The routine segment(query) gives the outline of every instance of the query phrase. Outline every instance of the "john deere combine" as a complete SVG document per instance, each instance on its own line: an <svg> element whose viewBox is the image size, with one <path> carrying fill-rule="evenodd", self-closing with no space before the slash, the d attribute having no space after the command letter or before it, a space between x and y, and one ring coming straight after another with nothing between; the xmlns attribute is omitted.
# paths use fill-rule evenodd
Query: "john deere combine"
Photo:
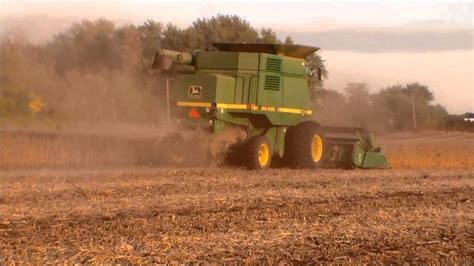
<svg viewBox="0 0 474 266"><path fill-rule="evenodd" d="M236 125L244 128L247 134L243 158L248 169L263 169L269 167L275 157L293 167L302 168L335 167L386 168L388 164L380 148L376 147L371 134L361 128L324 127L311 119L312 111L310 95L306 73L305 58L318 50L318 48L298 45L236 43L213 43L215 51L201 51L191 54L166 50L161 50L155 55L153 67L169 73L174 73L169 93L169 103L173 109L171 113L183 123L196 128L203 128L209 132L217 134L221 132L229 125Z"/></svg>

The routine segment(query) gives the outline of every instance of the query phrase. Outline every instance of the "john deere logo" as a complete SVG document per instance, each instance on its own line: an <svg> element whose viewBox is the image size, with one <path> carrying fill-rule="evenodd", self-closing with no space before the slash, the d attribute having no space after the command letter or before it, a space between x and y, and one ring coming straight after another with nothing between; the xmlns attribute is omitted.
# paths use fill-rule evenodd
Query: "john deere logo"
<svg viewBox="0 0 474 266"><path fill-rule="evenodd" d="M190 86L188 90L188 96L191 98L200 98L202 94L202 87L200 86Z"/></svg>

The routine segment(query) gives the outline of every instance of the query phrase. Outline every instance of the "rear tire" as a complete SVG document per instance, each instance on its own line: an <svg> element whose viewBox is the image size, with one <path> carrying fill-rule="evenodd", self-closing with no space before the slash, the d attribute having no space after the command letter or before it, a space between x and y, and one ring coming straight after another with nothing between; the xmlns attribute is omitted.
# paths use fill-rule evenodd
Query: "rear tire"
<svg viewBox="0 0 474 266"><path fill-rule="evenodd" d="M252 170L265 169L270 166L273 153L271 146L269 142L265 136L259 136L255 136L249 139L247 145L246 160L246 164L247 168Z"/></svg>
<svg viewBox="0 0 474 266"><path fill-rule="evenodd" d="M303 122L295 127L289 128L287 134L285 142L285 156L284 156L290 165L295 168L311 168L309 169L319 168L323 165L326 158L326 144L324 134L323 132L317 124L312 122Z"/></svg>

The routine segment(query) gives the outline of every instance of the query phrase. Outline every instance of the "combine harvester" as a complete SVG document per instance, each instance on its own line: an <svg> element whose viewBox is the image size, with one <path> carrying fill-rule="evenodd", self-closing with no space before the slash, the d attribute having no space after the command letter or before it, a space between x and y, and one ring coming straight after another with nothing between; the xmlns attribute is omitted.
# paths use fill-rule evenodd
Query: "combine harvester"
<svg viewBox="0 0 474 266"><path fill-rule="evenodd" d="M273 158L282 161L287 165L297 168L339 167L348 168L388 168L388 163L380 148L375 146L373 136L362 128L324 127L311 119L312 111L305 61L306 57L316 52L319 48L297 45L240 43L214 43L215 51L201 51L191 54L167 50L159 50L154 58L153 67L172 76L172 83L168 88L168 104L172 109L171 113L182 124L195 129L203 129L210 133L218 134L231 125L245 128L246 134L244 153L241 157L249 169L264 169L270 167ZM177 145L183 139L178 133L174 133L166 139ZM321 79L320 68L317 75Z"/></svg>

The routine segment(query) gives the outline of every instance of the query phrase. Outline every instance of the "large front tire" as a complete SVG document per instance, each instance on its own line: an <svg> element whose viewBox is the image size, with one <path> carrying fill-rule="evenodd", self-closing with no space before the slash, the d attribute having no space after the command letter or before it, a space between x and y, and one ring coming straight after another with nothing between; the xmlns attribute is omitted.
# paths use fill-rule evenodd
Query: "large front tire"
<svg viewBox="0 0 474 266"><path fill-rule="evenodd" d="M309 122L305 122L294 127L290 128L287 134L285 152L285 157L292 167L297 168L311 168L309 169L320 168L323 164L326 157L326 143L324 133L316 123Z"/></svg>
<svg viewBox="0 0 474 266"><path fill-rule="evenodd" d="M247 161L246 164L247 168L252 170L265 169L270 166L273 153L271 146L269 142L265 136L259 136L261 135L250 138L247 144L247 150L246 157Z"/></svg>

